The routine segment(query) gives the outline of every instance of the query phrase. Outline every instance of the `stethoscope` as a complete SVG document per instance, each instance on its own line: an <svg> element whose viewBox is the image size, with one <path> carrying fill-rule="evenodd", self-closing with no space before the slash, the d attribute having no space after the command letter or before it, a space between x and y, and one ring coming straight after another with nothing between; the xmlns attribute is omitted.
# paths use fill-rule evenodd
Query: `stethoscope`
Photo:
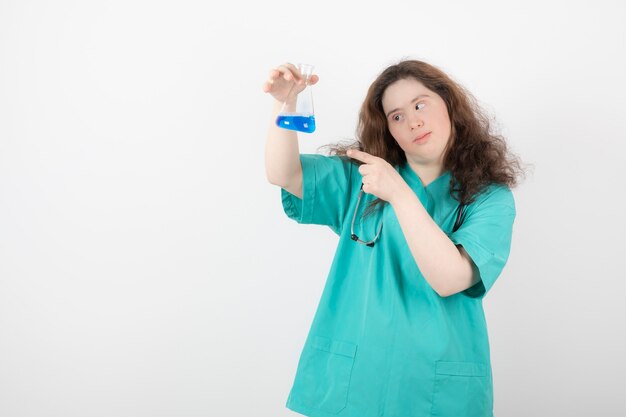
<svg viewBox="0 0 626 417"><path fill-rule="evenodd" d="M372 240L368 241L364 241L359 238L354 232L354 225L356 220L358 209L363 192L363 182L361 185L357 201L352 220L351 225L351 239L356 242L363 244L369 247L373 247L375 243L378 239L382 230L382 221L380 225L379 224L378 230L375 236ZM457 211L457 215L455 223L453 228L452 233L456 232L461 225L462 221L462 217L464 210L465 206L464 204L460 204Z"/></svg>

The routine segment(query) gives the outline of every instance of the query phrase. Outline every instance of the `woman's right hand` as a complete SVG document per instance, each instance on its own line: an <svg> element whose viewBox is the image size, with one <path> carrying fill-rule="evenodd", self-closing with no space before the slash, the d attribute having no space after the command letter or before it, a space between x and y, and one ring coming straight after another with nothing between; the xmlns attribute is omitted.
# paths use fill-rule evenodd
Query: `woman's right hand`
<svg viewBox="0 0 626 417"><path fill-rule="evenodd" d="M295 100L297 94L301 92L306 86L304 78L295 65L286 63L270 71L268 80L263 85L263 91L272 95L277 101L282 102L289 100ZM315 85L319 79L319 76L313 74L309 78L308 85Z"/></svg>

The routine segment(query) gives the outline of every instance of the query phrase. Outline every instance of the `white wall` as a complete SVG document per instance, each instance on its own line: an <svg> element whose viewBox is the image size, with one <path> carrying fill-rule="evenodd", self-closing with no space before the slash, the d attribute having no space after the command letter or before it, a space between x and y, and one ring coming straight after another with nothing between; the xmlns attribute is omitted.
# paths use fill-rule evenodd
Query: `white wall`
<svg viewBox="0 0 626 417"><path fill-rule="evenodd" d="M319 146L354 136L357 112L369 84L384 67L404 57L422 59L439 66L471 90L495 118L514 151L535 168L515 192L518 213L510 262L485 301L491 340L495 387L495 413L500 416L624 416L625 331L624 210L623 184L626 9L623 1L465 1L356 2L235 2L119 0L82 2L1 0L0 5L0 416L180 416L292 416L284 405L337 242L330 229L296 224L282 213L279 190L265 182L263 151L272 99L260 90L270 68L285 61L313 63L321 79L314 91L318 131L300 138L302 152L314 152Z"/></svg>

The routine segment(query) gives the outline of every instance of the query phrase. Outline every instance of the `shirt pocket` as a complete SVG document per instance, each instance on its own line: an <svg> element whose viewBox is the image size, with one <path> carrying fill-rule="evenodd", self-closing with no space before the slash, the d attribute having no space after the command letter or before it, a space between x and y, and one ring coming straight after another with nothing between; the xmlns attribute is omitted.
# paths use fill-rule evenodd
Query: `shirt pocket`
<svg viewBox="0 0 626 417"><path fill-rule="evenodd" d="M492 417L492 399L490 370L486 364L474 362L457 362L437 361L436 366L434 388L431 413L431 417Z"/></svg>
<svg viewBox="0 0 626 417"><path fill-rule="evenodd" d="M292 399L310 408L322 410L328 413L336 414L346 407L348 394L357 345L352 343L334 340L319 336L315 336L308 348L304 350L291 394Z"/></svg>

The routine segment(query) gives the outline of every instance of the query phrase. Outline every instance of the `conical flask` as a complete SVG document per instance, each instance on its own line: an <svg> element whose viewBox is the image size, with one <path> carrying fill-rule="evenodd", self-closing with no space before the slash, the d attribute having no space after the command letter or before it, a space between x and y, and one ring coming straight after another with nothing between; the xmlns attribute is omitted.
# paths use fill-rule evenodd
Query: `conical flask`
<svg viewBox="0 0 626 417"><path fill-rule="evenodd" d="M303 90L299 92L297 90L298 86L294 84L291 91L288 95L276 120L277 126L285 129L308 133L314 132L316 127L314 114L312 88L309 82L314 66L307 64L298 64L297 67L303 77L305 86ZM292 105L293 94L297 94L296 99L295 110Z"/></svg>

